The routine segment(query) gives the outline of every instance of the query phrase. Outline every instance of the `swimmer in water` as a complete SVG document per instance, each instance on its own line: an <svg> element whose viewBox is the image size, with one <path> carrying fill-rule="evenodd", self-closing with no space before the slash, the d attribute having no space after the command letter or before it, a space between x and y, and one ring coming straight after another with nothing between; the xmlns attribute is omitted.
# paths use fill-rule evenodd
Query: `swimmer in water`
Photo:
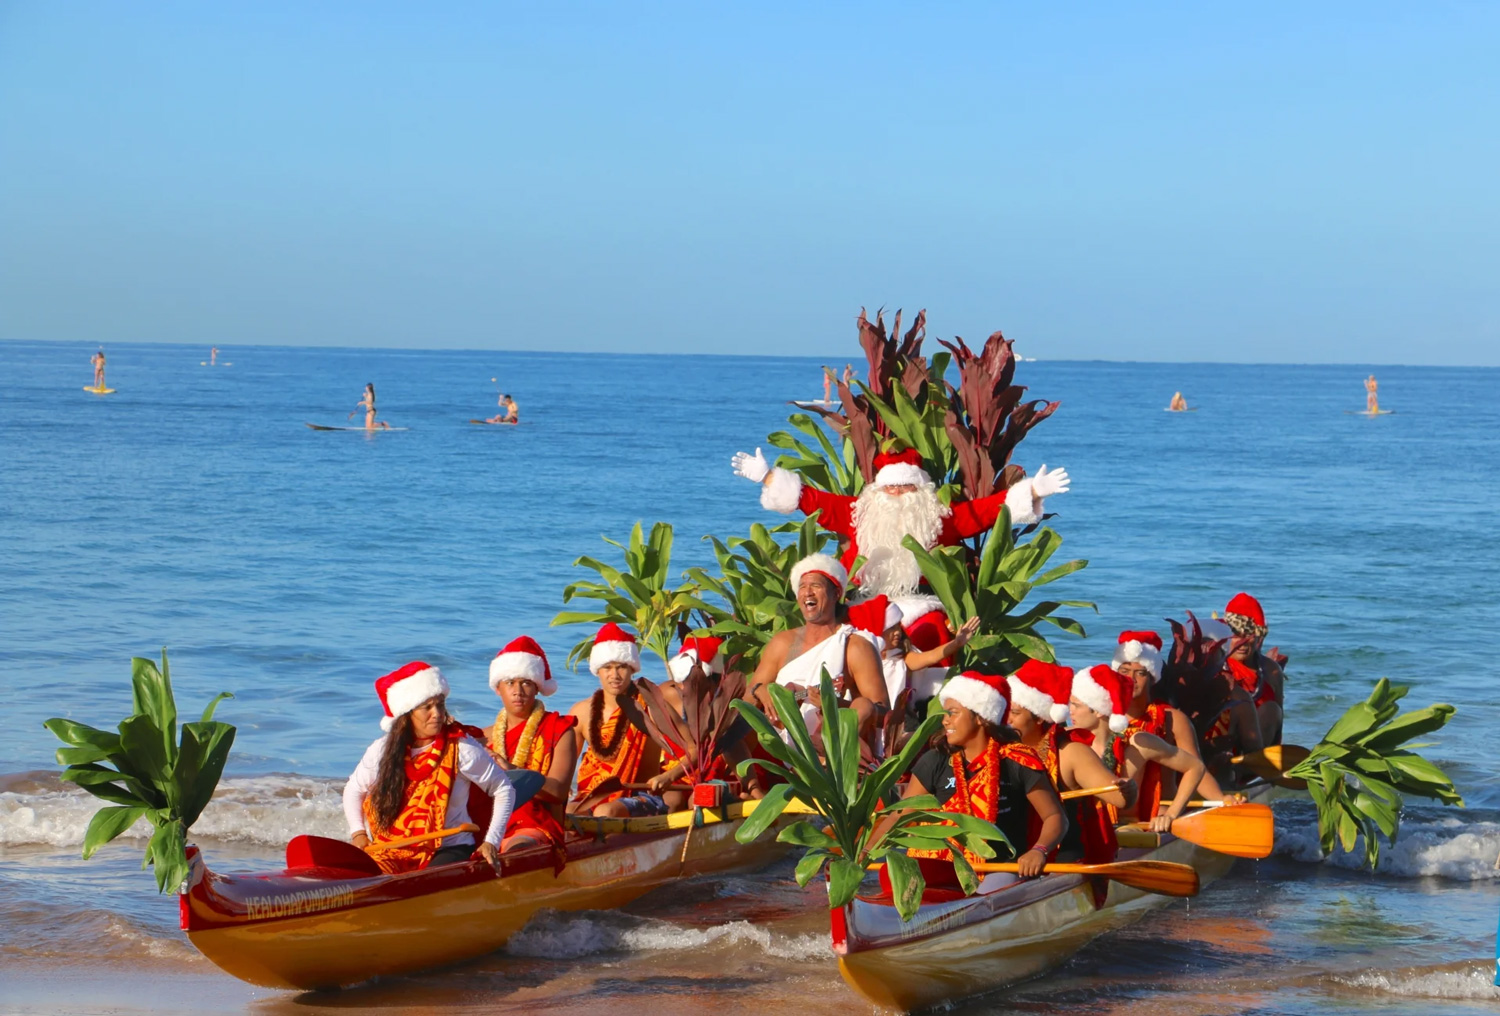
<svg viewBox="0 0 1500 1016"><path fill-rule="evenodd" d="M376 423L376 397L373 383L367 383L360 401L355 411L351 411L350 416L361 409L365 410L365 429L369 430L382 429L389 429L389 424L383 421Z"/></svg>
<svg viewBox="0 0 1500 1016"><path fill-rule="evenodd" d="M1372 373L1364 382L1364 386L1367 392L1367 412L1371 415L1377 415L1379 412L1378 395L1378 382Z"/></svg>
<svg viewBox="0 0 1500 1016"><path fill-rule="evenodd" d="M1170 411L1180 412L1188 410L1188 406L1185 399L1180 391L1174 393L1169 406Z"/></svg>
<svg viewBox="0 0 1500 1016"><path fill-rule="evenodd" d="M106 358L101 345L98 350L91 358L91 363L94 373L94 387L98 389L106 388L105 377Z"/></svg>
<svg viewBox="0 0 1500 1016"><path fill-rule="evenodd" d="M218 351L216 346L211 348L209 366L215 366Z"/></svg>

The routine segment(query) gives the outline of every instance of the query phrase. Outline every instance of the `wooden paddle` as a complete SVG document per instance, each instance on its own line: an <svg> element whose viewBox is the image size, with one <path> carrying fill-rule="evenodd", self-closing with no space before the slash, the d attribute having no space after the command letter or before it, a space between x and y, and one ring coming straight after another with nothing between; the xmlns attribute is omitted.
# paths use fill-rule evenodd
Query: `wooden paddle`
<svg viewBox="0 0 1500 1016"><path fill-rule="evenodd" d="M1200 888L1199 874L1191 865L1153 860L1135 860L1092 865L1086 864L1051 863L1043 868L1044 873L1081 875L1107 878L1146 892L1175 897L1188 897L1196 895ZM1017 872L1017 863L978 863L973 866L976 872Z"/></svg>
<svg viewBox="0 0 1500 1016"><path fill-rule="evenodd" d="M1274 842L1274 818L1269 806L1262 804L1245 804L1218 807L1177 819L1172 823L1171 834L1206 849L1232 856L1259 859L1270 855ZM1145 823L1137 823L1121 828L1134 831L1148 831Z"/></svg>
<svg viewBox="0 0 1500 1016"><path fill-rule="evenodd" d="M1277 785L1291 789L1306 789L1306 781L1299 778L1287 778L1284 772L1305 760L1312 752L1303 746L1282 744L1269 746L1260 751L1243 754L1230 759L1232 764L1245 766L1258 776Z"/></svg>
<svg viewBox="0 0 1500 1016"><path fill-rule="evenodd" d="M1061 792L1060 797L1063 800L1070 800L1085 797L1098 795L1122 789L1117 785L1111 785L1106 786Z"/></svg>
<svg viewBox="0 0 1500 1016"><path fill-rule="evenodd" d="M373 849L387 849L403 847L436 838L443 838L465 832L476 833L480 831L478 825L471 823L464 823L459 826L410 837L403 838L372 845Z"/></svg>

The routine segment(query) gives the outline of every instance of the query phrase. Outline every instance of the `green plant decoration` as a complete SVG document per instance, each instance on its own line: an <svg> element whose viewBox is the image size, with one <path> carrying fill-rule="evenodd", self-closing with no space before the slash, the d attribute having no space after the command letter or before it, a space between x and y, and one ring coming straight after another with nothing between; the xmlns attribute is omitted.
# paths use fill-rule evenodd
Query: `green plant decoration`
<svg viewBox="0 0 1500 1016"><path fill-rule="evenodd" d="M594 612L562 611L553 618L551 625L615 623L633 628L641 645L657 654L665 664L671 654L671 641L695 609L711 617L716 611L700 599L697 585L689 584L673 587L669 582L673 529L669 524L658 522L651 527L649 536L644 535L641 523L637 522L626 545L603 536L604 541L624 551L624 569L617 568L589 556L579 557L573 564L594 570L602 580L570 583L563 591L564 604L578 598L598 601L600 608ZM588 657L594 639L591 632L572 647L566 660L572 668Z"/></svg>
<svg viewBox="0 0 1500 1016"><path fill-rule="evenodd" d="M904 920L910 920L919 907L925 884L916 861L907 856L906 849L953 847L954 867L964 891L974 893L979 880L958 846L986 859L996 857L995 843L1013 855L1013 847L995 825L973 817L944 811L930 794L883 805L886 795L916 759L941 724L941 715L930 715L896 755L883 761L873 772L861 774L857 713L839 706L826 668L820 681L823 755L819 754L790 690L775 684L768 688L776 712L792 741L786 744L764 714L744 700L733 703L776 762L753 759L740 763L740 776L756 764L787 781L773 786L735 835L745 844L767 832L792 799L815 808L826 822L826 829L804 819L780 831L778 841L806 848L794 876L803 887L827 868L829 909L840 908L854 899L869 863L885 861L891 880L895 905ZM898 812L900 817L878 835L871 834L878 818Z"/></svg>
<svg viewBox="0 0 1500 1016"><path fill-rule="evenodd" d="M1410 690L1381 678L1368 699L1351 707L1329 730L1307 758L1286 771L1286 777L1305 779L1318 812L1320 844L1325 854L1332 853L1335 842L1352 854L1361 835L1364 840L1365 862L1372 870L1378 865L1381 835L1394 844L1399 831L1400 815L1405 795L1438 800L1445 804L1463 806L1463 800L1444 770L1411 750L1428 745L1407 743L1442 728L1457 711L1453 705L1438 704L1398 715L1398 703Z"/></svg>
<svg viewBox="0 0 1500 1016"><path fill-rule="evenodd" d="M232 695L221 693L206 706L199 721L182 724L179 741L176 709L165 648L159 666L146 658L132 658L133 713L113 733L61 718L48 719L43 725L67 745L56 752L57 763L67 766L60 776L112 805L95 812L86 831L82 853L85 860L144 816L155 829L147 846L142 867L153 866L159 891L179 886L187 878L186 835L214 794L234 739L235 727L212 719L218 703Z"/></svg>

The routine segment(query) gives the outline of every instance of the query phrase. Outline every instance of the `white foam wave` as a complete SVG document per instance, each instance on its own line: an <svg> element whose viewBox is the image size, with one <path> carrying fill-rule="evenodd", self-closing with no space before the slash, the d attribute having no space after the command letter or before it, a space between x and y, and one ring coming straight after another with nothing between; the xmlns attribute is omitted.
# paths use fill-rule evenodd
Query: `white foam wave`
<svg viewBox="0 0 1500 1016"><path fill-rule="evenodd" d="M1382 842L1378 873L1399 877L1437 876L1462 881L1500 880L1500 870L1496 866L1500 851L1500 823L1445 816L1403 821L1395 845ZM1326 859L1321 855L1316 820L1294 821L1279 813L1277 819L1275 853L1305 862L1322 862L1353 870L1364 868L1362 843L1352 854L1338 849Z"/></svg>
<svg viewBox="0 0 1500 1016"><path fill-rule="evenodd" d="M788 960L816 960L826 958L829 952L828 936L815 934L784 936L743 920L705 927L685 927L658 920L645 919L615 912L562 913L545 912L534 917L518 934L512 936L505 950L511 954L556 959L573 959L604 952L647 952L673 950L699 950L716 946L749 947L766 956Z"/></svg>
<svg viewBox="0 0 1500 1016"><path fill-rule="evenodd" d="M191 830L194 841L239 842L279 847L300 833L342 838L347 835L341 804L342 781L291 775L223 779L210 803ZM55 789L0 793L0 846L34 845L81 846L91 816L105 803L70 784L57 784ZM123 835L136 839L149 839L150 827L143 819Z"/></svg>
<svg viewBox="0 0 1500 1016"><path fill-rule="evenodd" d="M1338 984L1347 988L1406 997L1454 999L1479 999L1500 1001L1500 987L1495 986L1496 966L1486 960L1440 968L1412 968L1390 971L1373 970L1350 976L1340 976L1332 979Z"/></svg>

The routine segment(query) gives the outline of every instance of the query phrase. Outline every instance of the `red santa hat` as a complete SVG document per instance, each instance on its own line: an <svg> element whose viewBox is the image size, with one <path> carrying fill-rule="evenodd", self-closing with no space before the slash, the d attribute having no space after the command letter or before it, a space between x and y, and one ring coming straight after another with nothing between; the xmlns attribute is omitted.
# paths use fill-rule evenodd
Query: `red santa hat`
<svg viewBox="0 0 1500 1016"><path fill-rule="evenodd" d="M375 688L386 714L381 721L382 730L390 731L396 718L409 712L433 697L446 697L449 693L449 686L438 668L421 661L414 661L376 680Z"/></svg>
<svg viewBox="0 0 1500 1016"><path fill-rule="evenodd" d="M795 595L801 580L806 574L815 574L822 575L834 584L837 598L841 598L848 585L848 572L838 560L831 556L819 553L808 556L797 563L792 569L790 576L790 584Z"/></svg>
<svg viewBox="0 0 1500 1016"><path fill-rule="evenodd" d="M721 675L723 671L723 659L721 650L723 639L709 636L689 637L684 640L681 651L668 662L669 673L674 681L680 682L686 680L694 666L700 666L707 675Z"/></svg>
<svg viewBox="0 0 1500 1016"><path fill-rule="evenodd" d="M1126 711L1133 694L1133 682L1113 670L1107 665L1100 664L1086 670L1078 670L1074 676L1070 694L1095 712L1108 718L1109 729L1115 733L1123 733L1129 725L1129 718Z"/></svg>
<svg viewBox="0 0 1500 1016"><path fill-rule="evenodd" d="M1268 631L1263 610L1258 601L1246 593L1242 592L1231 598L1224 611L1224 620L1236 635L1251 637L1264 637Z"/></svg>
<svg viewBox="0 0 1500 1016"><path fill-rule="evenodd" d="M874 488L896 485L933 486L933 480L923 468L921 455L914 448L893 452L883 452L876 455L874 465L877 471L874 478L869 485Z"/></svg>
<svg viewBox="0 0 1500 1016"><path fill-rule="evenodd" d="M1160 679L1162 668L1162 640L1157 633L1149 631L1125 631L1118 636L1118 646L1110 665L1117 670L1124 663L1141 663L1149 669L1153 682Z"/></svg>
<svg viewBox="0 0 1500 1016"><path fill-rule="evenodd" d="M1011 703L1030 712L1042 722L1062 723L1066 721L1068 714L1066 698L1060 701L1053 695L1059 682L1058 669L1065 672L1070 683L1073 672L1068 668L1062 668L1037 660L1029 659L1007 680Z"/></svg>
<svg viewBox="0 0 1500 1016"><path fill-rule="evenodd" d="M602 627L597 635L590 653L590 671L597 677L603 666L612 663L621 663L630 667L634 673L638 673L641 668L639 648L635 637L613 622L609 622Z"/></svg>
<svg viewBox="0 0 1500 1016"><path fill-rule="evenodd" d="M873 636L880 637L892 626L900 623L902 615L899 607L892 603L883 594L849 606L848 611L849 623Z"/></svg>
<svg viewBox="0 0 1500 1016"><path fill-rule="evenodd" d="M940 701L954 701L974 712L977 716L994 725L1003 724L1008 705L1005 694L1005 677L987 675L971 670L949 680L938 693Z"/></svg>
<svg viewBox="0 0 1500 1016"><path fill-rule="evenodd" d="M536 684L540 695L549 696L556 692L558 686L551 674L549 664L542 648L530 636L520 636L505 646L489 664L489 686L497 693L500 682L520 678L530 680Z"/></svg>

